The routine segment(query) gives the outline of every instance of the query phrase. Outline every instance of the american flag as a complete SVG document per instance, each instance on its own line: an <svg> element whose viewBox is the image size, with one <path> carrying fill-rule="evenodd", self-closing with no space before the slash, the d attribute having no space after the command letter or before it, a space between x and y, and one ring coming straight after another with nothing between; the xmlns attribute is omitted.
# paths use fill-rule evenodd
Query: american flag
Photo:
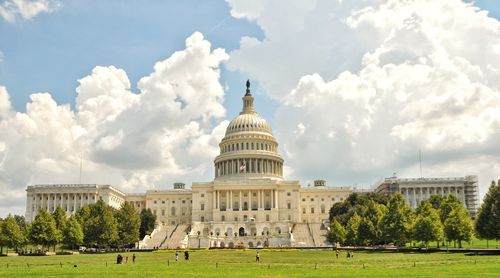
<svg viewBox="0 0 500 278"><path fill-rule="evenodd" d="M246 169L246 165L244 162L240 167L240 172L244 172Z"/></svg>

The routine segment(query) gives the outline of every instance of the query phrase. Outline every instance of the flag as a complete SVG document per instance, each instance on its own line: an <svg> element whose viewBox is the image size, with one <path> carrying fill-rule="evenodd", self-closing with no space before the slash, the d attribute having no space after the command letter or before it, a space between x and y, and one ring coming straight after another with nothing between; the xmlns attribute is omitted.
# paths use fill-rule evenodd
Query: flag
<svg viewBox="0 0 500 278"><path fill-rule="evenodd" d="M244 162L240 167L240 172L246 171L246 165Z"/></svg>

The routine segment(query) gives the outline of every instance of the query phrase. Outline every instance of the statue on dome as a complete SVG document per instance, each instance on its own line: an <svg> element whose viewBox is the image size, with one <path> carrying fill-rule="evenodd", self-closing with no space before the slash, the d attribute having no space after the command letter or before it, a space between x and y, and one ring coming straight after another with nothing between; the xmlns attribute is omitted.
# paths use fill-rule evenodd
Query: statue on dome
<svg viewBox="0 0 500 278"><path fill-rule="evenodd" d="M246 92L245 96L251 96L250 87L250 82L247 78L246 85Z"/></svg>

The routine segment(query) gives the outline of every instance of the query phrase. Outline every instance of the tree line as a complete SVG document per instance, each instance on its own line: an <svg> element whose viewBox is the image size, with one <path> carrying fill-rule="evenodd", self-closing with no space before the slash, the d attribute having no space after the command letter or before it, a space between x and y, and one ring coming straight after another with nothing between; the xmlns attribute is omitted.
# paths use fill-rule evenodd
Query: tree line
<svg viewBox="0 0 500 278"><path fill-rule="evenodd" d="M333 244L337 243L349 245L357 245L366 246L393 243L397 246L404 246L407 242L414 241L422 242L428 247L430 242L437 242L437 248L442 243L446 242L456 244L461 248L463 241L470 242L474 236L488 240L500 240L500 191L500 181L497 183L493 182L480 208L475 223L462 202L454 194L443 197L439 195L434 195L419 204L416 211L412 211L401 194L397 193L390 198L374 193L363 195L353 193L343 202L334 204L329 212L331 225L326 239Z"/></svg>
<svg viewBox="0 0 500 278"><path fill-rule="evenodd" d="M67 217L66 213L61 207L57 207L51 214L45 208L39 211L32 223L27 223L23 216L9 215L4 219L0 221L0 254L5 246L19 252L25 252L28 245L40 246L42 251L48 250L57 245L72 249L82 245L99 248L123 248L132 247L139 239L152 232L155 226L156 217L150 209L143 209L139 214L132 205L126 202L118 210L101 201L79 208L74 215Z"/></svg>

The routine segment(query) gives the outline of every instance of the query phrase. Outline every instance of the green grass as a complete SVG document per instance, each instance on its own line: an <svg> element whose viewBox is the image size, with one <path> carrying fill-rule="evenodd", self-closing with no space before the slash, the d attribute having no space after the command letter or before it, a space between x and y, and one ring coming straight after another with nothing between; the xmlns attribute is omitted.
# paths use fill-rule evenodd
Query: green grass
<svg viewBox="0 0 500 278"><path fill-rule="evenodd" d="M403 276L412 277L469 277L473 276L490 277L498 277L500 273L500 256L467 256L463 254L441 253L378 253L356 252L353 259L347 259L345 251L340 253L340 259L335 259L335 251L260 250L261 262L255 263L255 250L203 250L190 252L190 261L183 261L175 262L174 251L151 253L136 253L137 259L135 264L131 263L132 253L121 253L129 258L129 264L116 265L116 254L97 254L32 257L0 257L0 277L41 277L54 276L65 277L70 276L93 277L111 276L120 277L162 277L174 275L181 277L333 277L357 277L372 276L399 277Z"/></svg>
<svg viewBox="0 0 500 278"><path fill-rule="evenodd" d="M500 242L498 242L494 240L487 241L485 240L475 239L470 242L462 242L462 248L467 249L483 249L487 248L494 249L498 246L500 245ZM438 245L437 244L436 242L430 242L428 247L434 248ZM413 246L413 242L411 242L406 244L407 248ZM415 246L420 246L421 242L415 242ZM454 245L452 241L449 245L450 248L454 247ZM441 248L446 248L444 247L443 247L440 243ZM457 248L458 246L458 242L456 246Z"/></svg>

